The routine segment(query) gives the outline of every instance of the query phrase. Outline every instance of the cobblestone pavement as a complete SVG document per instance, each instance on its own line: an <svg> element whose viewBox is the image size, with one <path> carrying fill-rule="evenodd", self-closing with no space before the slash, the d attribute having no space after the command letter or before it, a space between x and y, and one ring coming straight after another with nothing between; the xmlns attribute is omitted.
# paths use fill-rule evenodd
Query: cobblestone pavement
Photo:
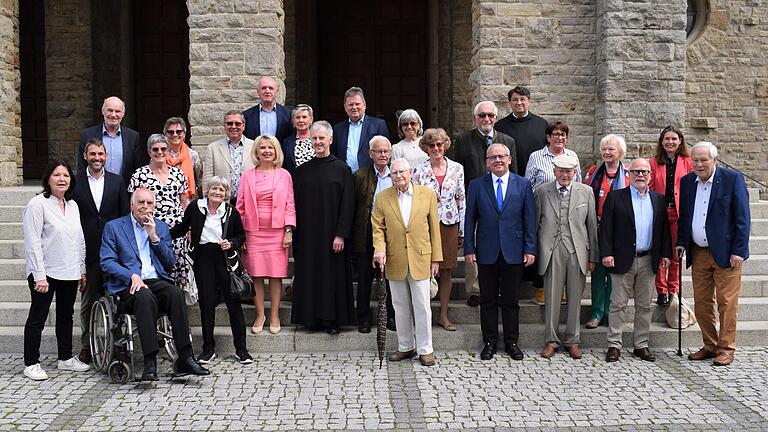
<svg viewBox="0 0 768 432"><path fill-rule="evenodd" d="M57 371L54 357L46 357L43 364L51 379L35 383L23 377L21 355L0 355L0 430L146 431L161 430L283 430L438 429L501 430L521 428L528 430L676 430L768 430L768 348L741 348L732 367L716 368L708 362L690 362L675 355L675 350L656 351L658 359L652 364L638 360L625 350L619 363L605 364L603 350L586 350L583 360L572 360L562 353L547 361L528 350L524 362L516 362L501 353L489 362L478 361L476 352L437 352L437 367L423 368L415 361L385 364L380 370L374 353L260 354L253 365L243 366L228 358L218 358L210 365L213 373L209 378L164 379L152 384L113 385L106 376L93 372L78 374ZM170 368L170 363L160 362L161 373Z"/></svg>

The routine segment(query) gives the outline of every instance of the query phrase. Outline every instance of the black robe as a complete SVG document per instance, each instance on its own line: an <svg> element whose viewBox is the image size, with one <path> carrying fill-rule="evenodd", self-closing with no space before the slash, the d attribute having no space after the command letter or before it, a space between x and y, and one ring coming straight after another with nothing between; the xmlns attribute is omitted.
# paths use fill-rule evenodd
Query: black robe
<svg viewBox="0 0 768 432"><path fill-rule="evenodd" d="M352 324L354 320L354 310L351 272L347 255L352 247L350 239L354 212L353 176L349 167L335 156L331 155L325 158L315 158L303 164L296 169L293 179L297 220L294 246L295 272L291 322L311 327L333 327ZM333 238L338 235L346 238L343 253L334 253L332 249Z"/></svg>

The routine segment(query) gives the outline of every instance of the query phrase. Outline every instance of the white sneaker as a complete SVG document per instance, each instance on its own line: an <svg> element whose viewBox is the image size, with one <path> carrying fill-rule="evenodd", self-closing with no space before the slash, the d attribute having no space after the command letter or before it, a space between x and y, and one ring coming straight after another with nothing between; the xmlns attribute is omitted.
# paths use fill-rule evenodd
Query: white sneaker
<svg viewBox="0 0 768 432"><path fill-rule="evenodd" d="M82 362L76 357L73 357L66 361L60 360L58 362L58 370L64 370L78 372L82 372L87 371L91 368L89 365Z"/></svg>
<svg viewBox="0 0 768 432"><path fill-rule="evenodd" d="M24 375L29 378L33 380L39 381L48 379L48 374L41 368L40 363L28 366L24 369Z"/></svg>

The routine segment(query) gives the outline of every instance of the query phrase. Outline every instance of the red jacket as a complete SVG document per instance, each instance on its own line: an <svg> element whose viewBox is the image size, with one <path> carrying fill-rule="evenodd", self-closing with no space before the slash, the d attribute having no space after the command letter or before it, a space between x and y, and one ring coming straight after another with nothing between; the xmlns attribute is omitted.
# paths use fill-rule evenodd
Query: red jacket
<svg viewBox="0 0 768 432"><path fill-rule="evenodd" d="M674 178L674 194L676 211L679 215L680 182L681 178L692 171L692 162L690 157L686 156L678 156ZM650 189L663 195L666 193L666 166L657 164L655 157L650 159L651 176L649 182Z"/></svg>

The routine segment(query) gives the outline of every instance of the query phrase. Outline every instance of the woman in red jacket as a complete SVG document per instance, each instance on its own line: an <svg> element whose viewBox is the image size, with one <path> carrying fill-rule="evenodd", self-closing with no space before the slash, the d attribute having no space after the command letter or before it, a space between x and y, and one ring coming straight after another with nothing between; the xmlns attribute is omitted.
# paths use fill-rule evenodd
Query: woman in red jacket
<svg viewBox="0 0 768 432"><path fill-rule="evenodd" d="M692 164L682 131L672 126L662 129L658 142L655 156L650 160L651 176L649 183L650 189L665 196L672 243L676 245L679 214L680 179L692 170ZM659 268L656 275L656 286L658 295L657 304L662 305L668 304L673 295L677 293L680 288L678 282L680 267L680 259L674 256L668 269Z"/></svg>

